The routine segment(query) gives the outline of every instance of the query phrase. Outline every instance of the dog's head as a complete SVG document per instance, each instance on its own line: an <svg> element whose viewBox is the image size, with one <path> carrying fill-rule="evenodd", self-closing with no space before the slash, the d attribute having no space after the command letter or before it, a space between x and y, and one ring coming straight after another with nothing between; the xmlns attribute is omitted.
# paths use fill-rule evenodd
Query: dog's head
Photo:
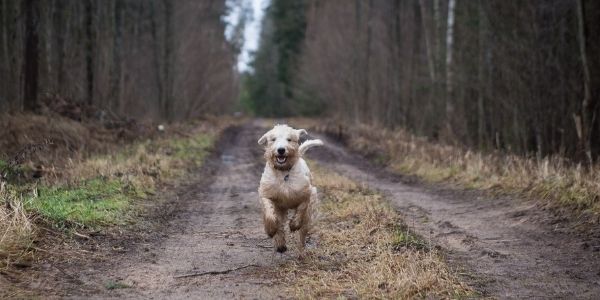
<svg viewBox="0 0 600 300"><path fill-rule="evenodd" d="M268 163L272 165L275 169L282 170L290 170L299 158L298 152L300 136L307 133L305 129L295 129L287 125L275 125L273 129L270 130L266 133L258 140L258 144L265 147L265 152L264 156Z"/></svg>

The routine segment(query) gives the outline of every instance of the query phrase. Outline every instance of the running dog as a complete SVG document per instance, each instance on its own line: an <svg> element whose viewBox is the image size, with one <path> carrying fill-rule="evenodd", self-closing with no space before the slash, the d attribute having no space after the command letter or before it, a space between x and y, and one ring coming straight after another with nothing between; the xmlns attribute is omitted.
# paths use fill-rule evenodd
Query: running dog
<svg viewBox="0 0 600 300"><path fill-rule="evenodd" d="M320 139L308 140L301 144L299 140L301 135L306 135L307 131L303 129L295 129L287 125L277 125L258 139L258 144L265 147L264 157L266 161L266 165L260 181L259 191L260 201L262 205L264 228L267 235L273 239L276 251L282 253L287 251L284 226L287 220L288 210L294 210L294 214L289 223L290 232L298 231L298 248L301 252L304 248L306 237L311 227L311 220L316 210L317 200L317 189L312 184L312 179L310 171L303 157L306 151L315 146L324 145Z"/></svg>

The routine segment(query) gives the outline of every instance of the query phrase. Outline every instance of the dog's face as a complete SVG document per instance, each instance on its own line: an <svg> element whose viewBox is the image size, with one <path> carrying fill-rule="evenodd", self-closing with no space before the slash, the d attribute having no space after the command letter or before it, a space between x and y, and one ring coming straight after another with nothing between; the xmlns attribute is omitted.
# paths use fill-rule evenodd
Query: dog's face
<svg viewBox="0 0 600 300"><path fill-rule="evenodd" d="M298 159L298 155L299 141L301 134L306 134L306 130L302 129L295 129L286 125L277 125L272 129L264 134L258 141L259 144L265 147L265 158L275 169L282 170L287 170L291 169Z"/></svg>

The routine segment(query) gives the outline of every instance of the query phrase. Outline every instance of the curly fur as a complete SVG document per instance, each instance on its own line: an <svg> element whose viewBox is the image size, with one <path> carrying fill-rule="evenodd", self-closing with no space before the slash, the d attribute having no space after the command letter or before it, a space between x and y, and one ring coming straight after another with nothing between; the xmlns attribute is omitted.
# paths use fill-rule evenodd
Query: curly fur
<svg viewBox="0 0 600 300"><path fill-rule="evenodd" d="M311 228L311 224L318 200L317 195L317 190L313 185L310 171L305 161L302 157L309 148L324 144L319 140L312 140L299 144L300 134L307 134L305 129L295 129L286 125L277 125L265 134L257 142L265 148L264 156L266 163L260 182L259 193L262 206L264 229L268 236L273 238L275 249L279 252L287 251L284 226L287 221L288 210L293 210L294 214L289 223L290 232L298 232L298 245L300 250L304 249L306 236Z"/></svg>

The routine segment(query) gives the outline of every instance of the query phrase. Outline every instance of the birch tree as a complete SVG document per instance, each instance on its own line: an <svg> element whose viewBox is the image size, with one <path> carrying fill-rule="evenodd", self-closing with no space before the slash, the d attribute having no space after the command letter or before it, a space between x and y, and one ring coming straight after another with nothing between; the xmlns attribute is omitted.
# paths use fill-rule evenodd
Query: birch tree
<svg viewBox="0 0 600 300"><path fill-rule="evenodd" d="M454 72L453 67L454 27L455 21L454 16L456 0L449 0L448 5L447 30L446 35L446 62L445 60L446 68L446 124L449 135L453 135L452 123L454 116L455 107L454 106Z"/></svg>

